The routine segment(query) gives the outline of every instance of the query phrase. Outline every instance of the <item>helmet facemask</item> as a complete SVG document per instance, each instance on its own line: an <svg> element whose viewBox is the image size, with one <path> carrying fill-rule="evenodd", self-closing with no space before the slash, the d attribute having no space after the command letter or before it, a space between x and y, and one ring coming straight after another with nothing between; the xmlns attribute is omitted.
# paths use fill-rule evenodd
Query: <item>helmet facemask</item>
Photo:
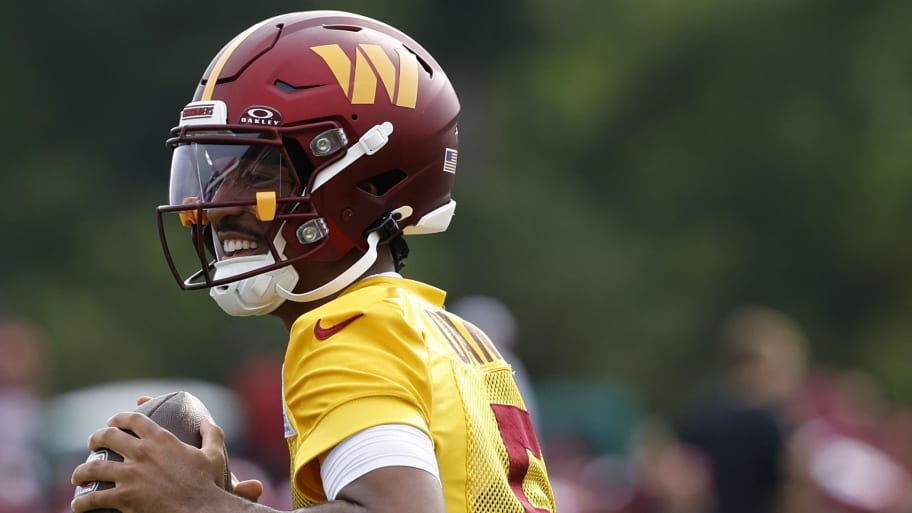
<svg viewBox="0 0 912 513"><path fill-rule="evenodd" d="M243 296L237 306L225 308L233 315L267 314L281 303L281 297L265 301L261 298L274 288L270 280L292 290L297 281L297 275L285 253L286 244L280 228L290 217L301 223L319 219L302 195L302 181L277 135L272 136L267 132L233 132L221 129L217 131L197 130L192 132L181 130L179 136L169 141L173 148L169 205L159 208L159 224L166 256L176 278L184 289L209 288L214 299L230 294ZM195 258L179 262L167 239L165 217L179 219L182 226L190 228ZM184 272L192 260L200 267L193 273Z"/></svg>

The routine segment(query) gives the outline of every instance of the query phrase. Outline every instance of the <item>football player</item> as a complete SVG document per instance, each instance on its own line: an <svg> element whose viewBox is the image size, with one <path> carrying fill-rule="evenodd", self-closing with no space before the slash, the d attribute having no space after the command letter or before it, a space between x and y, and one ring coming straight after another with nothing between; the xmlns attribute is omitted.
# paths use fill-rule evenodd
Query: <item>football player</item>
<svg viewBox="0 0 912 513"><path fill-rule="evenodd" d="M287 13L252 25L223 47L208 66L168 143L173 150L169 205L159 207L159 230L168 264L183 289L205 289L230 316L273 315L282 320L290 334L282 375L262 378L282 380L286 438L290 449L293 505L307 511L416 513L555 512L554 499L535 431L509 367L485 333L444 309L445 292L398 274L409 251L404 237L446 231L456 206L451 194L457 167L457 97L443 69L423 47L397 29L363 16L335 11ZM143 415L122 412L89 438L89 449L107 447L125 456L125 462L90 461L75 468L73 482L114 481L115 487L75 498L74 513L109 507L127 513L274 512L254 502L263 491L259 481L239 481L231 494L223 488L222 430L211 423L203 423L203 449L186 446ZM186 274L170 222L182 224L183 239L191 242L194 267Z"/></svg>

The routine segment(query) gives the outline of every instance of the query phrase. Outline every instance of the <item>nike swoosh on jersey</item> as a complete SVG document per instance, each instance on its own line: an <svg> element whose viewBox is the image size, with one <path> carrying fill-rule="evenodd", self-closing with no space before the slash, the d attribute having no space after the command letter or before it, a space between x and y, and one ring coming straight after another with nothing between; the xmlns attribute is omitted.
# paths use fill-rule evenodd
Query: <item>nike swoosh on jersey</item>
<svg viewBox="0 0 912 513"><path fill-rule="evenodd" d="M357 319L364 315L363 313L359 313L341 322L326 328L322 327L320 324L321 319L318 319L314 326L314 335L317 339L322 341L327 339L344 329L344 328Z"/></svg>

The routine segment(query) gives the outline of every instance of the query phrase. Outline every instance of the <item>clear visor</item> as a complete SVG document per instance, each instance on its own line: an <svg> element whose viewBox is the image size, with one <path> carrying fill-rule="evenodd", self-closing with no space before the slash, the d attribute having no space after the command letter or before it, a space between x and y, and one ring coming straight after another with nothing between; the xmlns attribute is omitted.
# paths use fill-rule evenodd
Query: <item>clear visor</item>
<svg viewBox="0 0 912 513"><path fill-rule="evenodd" d="M273 191L279 199L294 194L297 184L290 164L279 147L263 145L209 144L189 143L175 147L172 156L169 201L171 206L186 206L203 203L254 202L258 192Z"/></svg>

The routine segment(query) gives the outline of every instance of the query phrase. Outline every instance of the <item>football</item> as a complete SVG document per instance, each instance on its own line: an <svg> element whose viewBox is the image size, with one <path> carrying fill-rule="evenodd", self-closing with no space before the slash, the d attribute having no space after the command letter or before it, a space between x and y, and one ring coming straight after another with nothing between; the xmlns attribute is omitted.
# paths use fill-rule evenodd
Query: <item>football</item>
<svg viewBox="0 0 912 513"><path fill-rule="evenodd" d="M211 416L205 405L195 396L189 392L179 391L165 394L152 398L136 408L136 412L143 413L158 424L172 433L183 442L198 448L202 446L202 438L200 432L200 427L202 420ZM115 483L107 482L92 482L76 487L75 497L94 491L112 488ZM115 452L107 449L101 449L91 453L86 461L101 459L117 461L123 461L123 457ZM224 479L226 489L231 489L231 474L227 460L227 451L225 448L226 460ZM119 513L111 509L99 509L91 513Z"/></svg>

